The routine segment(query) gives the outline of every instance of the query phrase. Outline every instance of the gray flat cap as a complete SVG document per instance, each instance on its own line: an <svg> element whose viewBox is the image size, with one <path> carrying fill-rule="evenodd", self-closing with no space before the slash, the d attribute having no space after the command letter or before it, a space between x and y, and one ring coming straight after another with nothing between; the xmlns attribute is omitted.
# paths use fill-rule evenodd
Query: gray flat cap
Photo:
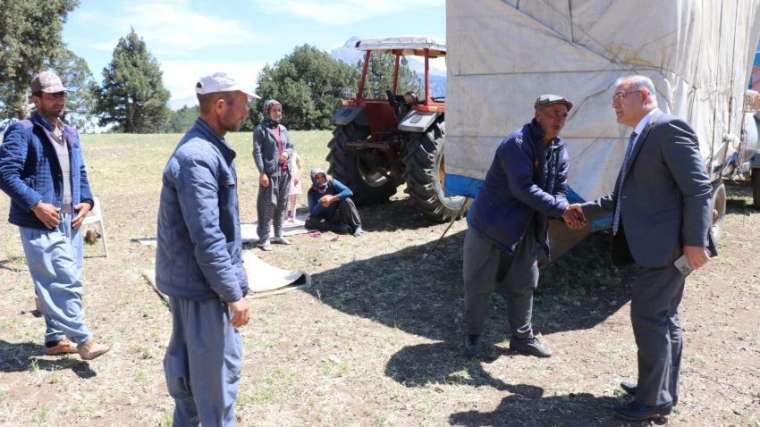
<svg viewBox="0 0 760 427"><path fill-rule="evenodd" d="M573 105L571 102L564 97L558 95L552 94L543 94L538 97L535 102L534 105L535 108L541 107L553 104L564 104L568 109L568 110L572 109Z"/></svg>

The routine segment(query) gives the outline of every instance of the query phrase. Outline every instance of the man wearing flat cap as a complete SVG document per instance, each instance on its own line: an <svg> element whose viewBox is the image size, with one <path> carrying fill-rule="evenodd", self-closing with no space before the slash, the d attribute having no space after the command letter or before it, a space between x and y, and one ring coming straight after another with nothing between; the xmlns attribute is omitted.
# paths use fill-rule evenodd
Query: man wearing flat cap
<svg viewBox="0 0 760 427"><path fill-rule="evenodd" d="M85 217L94 205L77 131L63 123L66 90L58 76L49 70L35 75L31 87L35 111L29 119L22 120L10 126L0 147L0 187L11 199L9 222L19 226L22 244L46 326L45 339L46 353L50 355L78 353L83 360L92 360L108 351L108 347L96 343L91 332L85 324L85 313L82 301L83 242L79 229Z"/></svg>
<svg viewBox="0 0 760 427"><path fill-rule="evenodd" d="M248 103L256 96L223 72L201 78L195 87L200 107L200 117L180 141L164 169L158 216L156 269L156 281L158 288L169 296L172 318L172 335L163 360L168 391L175 401L174 426L233 426L236 420L234 408L241 371L242 351L238 328L248 324L251 312L245 297L248 291L248 281L243 265L237 190L238 183L234 160L236 153L224 139L226 132L238 130L248 113Z"/></svg>
<svg viewBox="0 0 760 427"><path fill-rule="evenodd" d="M465 327L464 348L466 357L476 357L480 355L490 295L497 289L507 302L508 319L511 329L510 349L517 353L539 357L551 357L551 350L534 336L532 322L533 293L537 286L539 275L538 264L549 255L548 228L548 217L562 218L570 228L582 228L584 221L579 205L570 205L566 198L568 166L568 155L559 134L565 124L572 103L560 96L548 94L539 96L534 103L535 113L532 121L508 134L499 144L483 185L467 217L468 225L463 252L463 271L465 302L464 315Z"/></svg>

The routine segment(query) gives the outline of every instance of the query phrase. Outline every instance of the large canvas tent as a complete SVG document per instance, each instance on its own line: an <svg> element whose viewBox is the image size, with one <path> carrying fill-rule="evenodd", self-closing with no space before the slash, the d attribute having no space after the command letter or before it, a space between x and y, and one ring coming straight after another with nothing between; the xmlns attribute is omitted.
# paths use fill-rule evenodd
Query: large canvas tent
<svg viewBox="0 0 760 427"><path fill-rule="evenodd" d="M520 126L533 116L532 102L540 93L555 93L565 96L575 104L563 133L571 159L569 182L575 198L589 200L608 193L612 188L623 156L628 130L616 122L611 103L616 78L632 73L648 75L654 81L660 108L688 119L697 132L702 152L713 178L717 179L726 160L737 147L741 130L743 94L747 86L760 31L759 0L648 0L626 1L594 0L447 0L448 89L447 98L446 193L473 197L477 194L499 141L511 130Z"/></svg>

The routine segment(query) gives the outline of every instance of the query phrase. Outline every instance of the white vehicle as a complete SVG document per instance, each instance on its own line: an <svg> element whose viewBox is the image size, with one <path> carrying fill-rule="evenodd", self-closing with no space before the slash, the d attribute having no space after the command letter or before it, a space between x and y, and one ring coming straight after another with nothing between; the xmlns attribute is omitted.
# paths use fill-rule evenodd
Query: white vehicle
<svg viewBox="0 0 760 427"><path fill-rule="evenodd" d="M628 130L617 123L610 104L616 79L629 74L648 75L655 84L659 105L662 110L686 118L698 134L700 148L713 181L714 232L725 211L725 188L722 182L732 157L740 148L744 98L755 47L760 36L760 0L671 1L649 0L627 1L590 0L546 1L490 0L447 0L448 71L446 169L445 189L448 195L477 196L499 141L509 132L533 118L533 100L541 93L555 93L567 97L575 104L562 135L570 156L570 199L578 201L595 199L611 192L623 157ZM550 229L554 256L559 255L586 235L582 232L572 232L556 224ZM594 223L594 229L606 228L608 220Z"/></svg>

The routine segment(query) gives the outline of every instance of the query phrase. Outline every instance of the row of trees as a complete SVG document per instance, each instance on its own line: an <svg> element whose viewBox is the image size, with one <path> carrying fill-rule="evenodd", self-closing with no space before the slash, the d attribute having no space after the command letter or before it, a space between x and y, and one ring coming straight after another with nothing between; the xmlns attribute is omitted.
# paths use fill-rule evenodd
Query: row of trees
<svg viewBox="0 0 760 427"><path fill-rule="evenodd" d="M102 70L102 84L96 83L85 61L67 48L60 36L67 16L78 4L78 0L4 0L0 12L0 120L21 117L27 114L29 87L35 72L45 69L53 69L60 75L69 92L67 96L67 120L81 128L97 124L118 132L137 133L182 132L190 126L198 115L198 107L185 107L173 112L167 106L170 94L163 85L161 67L148 50L146 44L133 29L117 42L110 64ZM271 66L266 66L259 75L257 92L263 99L251 106L250 116L243 126L243 130L252 130L262 118L261 105L265 99L276 98L283 104L285 124L292 129L324 129L330 126L329 120L344 98L354 96L360 75L361 63L349 65L310 45L302 45ZM392 76L393 56L374 54L368 67L367 96L384 97ZM399 77L399 92L416 89L421 85L417 75L402 62Z"/></svg>

